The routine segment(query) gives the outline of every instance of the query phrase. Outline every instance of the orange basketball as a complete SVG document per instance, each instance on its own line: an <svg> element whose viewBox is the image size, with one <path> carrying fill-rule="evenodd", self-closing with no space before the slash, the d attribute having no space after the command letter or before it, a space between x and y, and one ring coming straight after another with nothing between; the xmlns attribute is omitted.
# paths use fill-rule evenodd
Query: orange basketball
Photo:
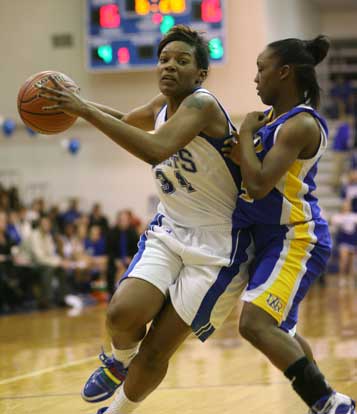
<svg viewBox="0 0 357 414"><path fill-rule="evenodd" d="M66 130L76 121L77 117L65 113L59 110L54 112L44 111L41 107L54 105L56 103L39 96L40 90L34 85L39 84L56 89L55 83L50 78L51 74L60 83L64 86L76 91L80 90L75 82L66 75L62 73L54 71L44 71L31 76L20 89L18 94L17 101L18 111L23 121L29 128L42 134L54 134L62 132Z"/></svg>

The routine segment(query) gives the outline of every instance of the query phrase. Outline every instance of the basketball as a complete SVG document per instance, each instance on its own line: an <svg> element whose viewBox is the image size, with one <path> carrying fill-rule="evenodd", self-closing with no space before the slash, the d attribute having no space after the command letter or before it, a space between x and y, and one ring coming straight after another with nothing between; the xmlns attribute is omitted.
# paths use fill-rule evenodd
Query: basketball
<svg viewBox="0 0 357 414"><path fill-rule="evenodd" d="M54 112L46 111L42 109L45 106L53 106L54 102L39 96L40 90L36 85L41 85L56 89L56 84L50 79L50 74L62 85L75 91L79 91L79 88L72 79L62 73L54 71L43 71L32 76L23 84L18 93L17 101L18 111L23 122L31 129L42 134L56 134L65 131L76 121L77 117L70 115L59 110Z"/></svg>

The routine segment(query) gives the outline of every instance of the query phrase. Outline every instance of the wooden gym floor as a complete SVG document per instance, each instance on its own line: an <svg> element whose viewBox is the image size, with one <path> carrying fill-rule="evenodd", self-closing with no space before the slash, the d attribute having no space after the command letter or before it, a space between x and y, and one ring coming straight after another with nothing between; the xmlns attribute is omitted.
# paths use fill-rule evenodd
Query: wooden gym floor
<svg viewBox="0 0 357 414"><path fill-rule="evenodd" d="M0 317L0 414L95 414L103 404L88 404L81 400L80 391L89 374L98 366L97 355L102 344L109 348L104 325L105 305L87 308L77 316L66 310L59 310L4 317ZM274 412L281 414L295 414L308 412L304 405L292 391L288 382L265 358L240 338L237 332L238 308L230 317L222 329L213 335L204 345L192 336L180 349L173 360L166 378L159 388L138 409L137 414L214 414L218 413L231 414L270 414ZM352 283L338 286L336 277L330 277L326 287L314 286L302 306L300 313L299 332L309 340L315 353L315 357L330 383L341 392L357 397L357 290Z"/></svg>

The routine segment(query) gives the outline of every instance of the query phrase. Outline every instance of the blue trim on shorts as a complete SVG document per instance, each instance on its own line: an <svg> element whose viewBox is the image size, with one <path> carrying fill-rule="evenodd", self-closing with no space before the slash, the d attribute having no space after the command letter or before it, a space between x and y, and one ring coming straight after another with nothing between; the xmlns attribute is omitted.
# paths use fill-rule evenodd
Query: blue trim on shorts
<svg viewBox="0 0 357 414"><path fill-rule="evenodd" d="M203 342L216 330L210 322L211 313L217 301L224 292L235 276L239 273L240 265L244 263L248 260L247 249L251 243L251 236L248 230L232 230L232 249L236 250L232 263L229 267L222 267L215 282L210 288L203 299L195 317L191 325L193 331L198 338Z"/></svg>
<svg viewBox="0 0 357 414"><path fill-rule="evenodd" d="M251 269L251 276L247 287L247 291L255 289L265 283L274 269L284 247L284 243L286 240L286 235L288 231L288 227L283 225L279 226L275 229L276 226L267 226L263 227L259 226L254 226L250 228L252 233L255 244L255 257Z"/></svg>
<svg viewBox="0 0 357 414"><path fill-rule="evenodd" d="M148 226L146 231L142 234L138 243L138 250L131 262L128 268L118 283L117 285L118 287L120 283L127 278L140 260L145 250L147 238L147 234L148 230L154 231L154 227L157 226L161 226L164 215L160 214L156 214L154 218Z"/></svg>

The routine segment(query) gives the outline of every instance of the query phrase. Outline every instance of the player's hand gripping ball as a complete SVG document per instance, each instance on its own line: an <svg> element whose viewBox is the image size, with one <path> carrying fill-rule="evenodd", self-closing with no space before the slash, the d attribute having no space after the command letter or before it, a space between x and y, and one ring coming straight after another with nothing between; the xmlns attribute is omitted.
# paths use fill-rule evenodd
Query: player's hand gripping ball
<svg viewBox="0 0 357 414"><path fill-rule="evenodd" d="M44 107L53 105L53 101L41 96L41 90L38 86L44 86L53 89L59 89L57 85L62 85L75 93L79 92L79 88L72 79L62 73L54 71L44 71L31 76L23 85L19 91L17 99L18 111L24 123L33 130L42 134L56 134L67 130L76 121L77 116L71 115L61 110L47 111Z"/></svg>

